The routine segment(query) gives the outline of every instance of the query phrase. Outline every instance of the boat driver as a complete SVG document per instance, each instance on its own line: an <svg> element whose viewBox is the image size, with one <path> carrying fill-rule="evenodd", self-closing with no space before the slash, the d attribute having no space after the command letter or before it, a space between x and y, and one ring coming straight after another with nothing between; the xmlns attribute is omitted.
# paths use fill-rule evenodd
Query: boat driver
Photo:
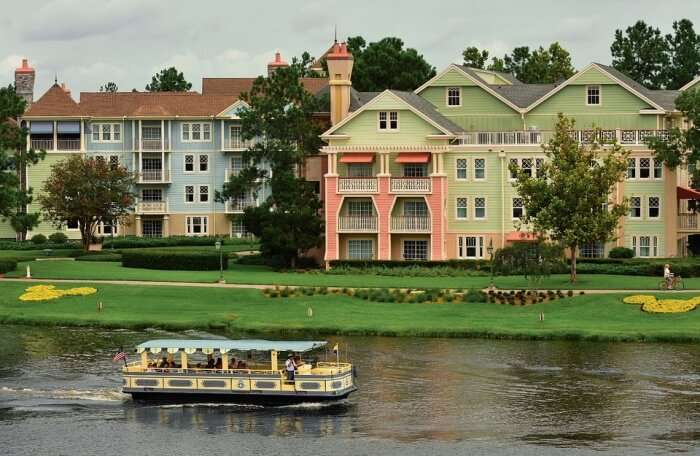
<svg viewBox="0 0 700 456"><path fill-rule="evenodd" d="M295 378L295 371L297 367L297 366L294 359L294 354L290 353L287 358L286 363L285 361L285 366L287 377L287 381L292 382L294 382Z"/></svg>

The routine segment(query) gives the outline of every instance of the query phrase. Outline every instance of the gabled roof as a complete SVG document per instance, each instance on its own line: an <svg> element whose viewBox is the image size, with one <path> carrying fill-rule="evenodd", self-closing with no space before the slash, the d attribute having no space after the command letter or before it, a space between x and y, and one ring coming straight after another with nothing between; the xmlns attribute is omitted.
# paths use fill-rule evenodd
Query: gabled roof
<svg viewBox="0 0 700 456"><path fill-rule="evenodd" d="M693 79L693 80L689 82L679 89L679 91L684 91L689 89L693 87L697 84L700 83L700 76L698 76Z"/></svg>
<svg viewBox="0 0 700 456"><path fill-rule="evenodd" d="M230 95L239 98L241 93L250 91L256 78L202 78L202 95ZM306 77L301 79L302 84L310 93L315 94L328 85L328 78L310 78Z"/></svg>
<svg viewBox="0 0 700 456"><path fill-rule="evenodd" d="M95 117L163 117L184 116L201 117L216 116L233 104L236 100L233 96L217 95L203 95L197 92L118 92L114 93L94 92L82 92L81 97L80 108L84 115Z"/></svg>
<svg viewBox="0 0 700 456"><path fill-rule="evenodd" d="M25 112L24 117L42 117L46 116L67 117L78 117L82 115L81 108L71 97L69 92L57 84L54 84L44 95L35 102L31 104L27 111Z"/></svg>
<svg viewBox="0 0 700 456"><path fill-rule="evenodd" d="M491 88L520 108L526 108L537 100L557 87L558 84L525 84L521 82L520 83L511 85L505 85L491 86Z"/></svg>
<svg viewBox="0 0 700 456"><path fill-rule="evenodd" d="M671 90L655 90L649 89L620 71L611 66L595 63L596 66L602 69L621 82L639 93L664 109L664 110L671 111L675 110L675 99L680 93L679 91Z"/></svg>

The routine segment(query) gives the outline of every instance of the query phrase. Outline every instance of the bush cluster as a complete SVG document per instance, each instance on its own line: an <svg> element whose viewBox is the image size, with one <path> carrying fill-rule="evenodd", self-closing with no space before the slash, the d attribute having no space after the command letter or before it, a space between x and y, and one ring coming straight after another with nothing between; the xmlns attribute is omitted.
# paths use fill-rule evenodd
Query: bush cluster
<svg viewBox="0 0 700 456"><path fill-rule="evenodd" d="M48 241L53 244L64 244L68 242L68 237L65 233L61 232L56 232L48 236Z"/></svg>
<svg viewBox="0 0 700 456"><path fill-rule="evenodd" d="M88 261L111 262L118 262L122 261L122 256L120 253L104 252L98 252L93 254L82 254L75 257L75 261Z"/></svg>
<svg viewBox="0 0 700 456"><path fill-rule="evenodd" d="M79 241L70 241L62 243L47 242L43 244L36 244L30 241L21 242L11 241L7 241L3 242L0 242L0 250L26 250L49 249L55 250L72 249L81 249L82 247Z"/></svg>
<svg viewBox="0 0 700 456"><path fill-rule="evenodd" d="M214 246L215 242L218 240L227 245L248 244L251 243L246 240L234 238L225 238L223 239L212 236L199 237L195 236L175 236L159 238L154 238L130 236L121 236L123 237L105 238L103 244L103 248L129 249L132 248L151 248L181 246Z"/></svg>
<svg viewBox="0 0 700 456"><path fill-rule="evenodd" d="M453 259L442 261L417 261L395 260L336 260L330 261L331 268L341 267L344 268L361 269L365 270L369 268L400 268L417 267L425 269L436 268L446 268L466 270L489 270L489 260L461 260Z"/></svg>
<svg viewBox="0 0 700 456"><path fill-rule="evenodd" d="M383 288L369 289L351 289L347 288L339 289L329 289L325 287L300 287L296 288L286 287L267 288L262 291L265 296L273 298L290 298L303 296L326 295L330 294L337 295L344 295L375 302L410 303L436 303L469 302L487 302L487 295L480 290L472 289L466 291L460 290L425 289L408 290Z"/></svg>
<svg viewBox="0 0 700 456"><path fill-rule="evenodd" d="M609 252L609 258L618 259L628 259L634 257L634 252L632 249L624 247L613 247Z"/></svg>
<svg viewBox="0 0 700 456"><path fill-rule="evenodd" d="M16 270L17 266L17 261L13 259L0 259L0 274L2 274Z"/></svg>
<svg viewBox="0 0 700 456"><path fill-rule="evenodd" d="M134 249L122 251L122 266L126 267L167 270L218 270L220 266L220 256L218 251L199 251L201 252L186 251L182 252L153 249ZM223 261L223 268L228 270L228 261Z"/></svg>
<svg viewBox="0 0 700 456"><path fill-rule="evenodd" d="M36 245L42 245L46 244L48 240L46 236L42 234L36 234L31 237L31 242Z"/></svg>

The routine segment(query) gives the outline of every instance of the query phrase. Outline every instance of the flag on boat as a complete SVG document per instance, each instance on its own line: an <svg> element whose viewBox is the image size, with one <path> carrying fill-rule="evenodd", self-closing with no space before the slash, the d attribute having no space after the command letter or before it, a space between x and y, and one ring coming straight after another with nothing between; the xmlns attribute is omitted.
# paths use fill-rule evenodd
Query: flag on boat
<svg viewBox="0 0 700 456"><path fill-rule="evenodd" d="M126 361L127 357L126 353L123 351L119 351L113 358L113 362L116 362L122 360Z"/></svg>
<svg viewBox="0 0 700 456"><path fill-rule="evenodd" d="M339 349L339 347L337 343L333 346L333 351L334 353L338 353Z"/></svg>

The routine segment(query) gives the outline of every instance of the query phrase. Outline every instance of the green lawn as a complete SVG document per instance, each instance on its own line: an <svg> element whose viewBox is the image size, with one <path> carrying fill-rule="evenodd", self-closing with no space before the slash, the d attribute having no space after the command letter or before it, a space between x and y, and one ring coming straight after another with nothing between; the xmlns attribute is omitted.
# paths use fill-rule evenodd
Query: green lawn
<svg viewBox="0 0 700 456"><path fill-rule="evenodd" d="M0 323L48 325L83 325L134 328L158 327L172 330L217 328L232 331L262 332L272 336L312 336L316 334L357 334L477 337L566 338L588 338L618 340L700 340L700 311L671 315L658 315L641 312L639 306L624 304L620 295L585 295L525 307L483 303L417 304L377 303L346 296L333 295L289 298L267 298L259 290L241 289L146 286L93 285L99 290L97 294L85 297L67 297L45 302L22 302L17 298L29 284L13 282L0 283ZM103 302L103 312L97 312L97 302ZM313 308L313 317L306 316L308 307ZM544 313L544 322L539 321L540 312ZM57 284L61 288L69 288L69 284Z"/></svg>
<svg viewBox="0 0 700 456"><path fill-rule="evenodd" d="M318 272L278 272L262 266L244 266L231 262L230 269L223 273L228 283L274 285L358 287L446 288L482 288L489 285L490 280L488 276L445 277L402 277L362 274L335 275ZM30 264L33 277L47 279L114 280L176 281L201 282L216 282L219 276L218 271L167 271L125 268L118 262L40 261L20 264L17 271L7 274L10 278L24 276L26 264ZM568 275L554 275L543 281L540 287L552 289L656 289L661 278L634 276L598 275L580 275L577 284L573 287L568 281ZM521 276L496 277L495 283L500 288L526 288L530 284ZM685 280L687 289L700 289L700 278L689 278Z"/></svg>

